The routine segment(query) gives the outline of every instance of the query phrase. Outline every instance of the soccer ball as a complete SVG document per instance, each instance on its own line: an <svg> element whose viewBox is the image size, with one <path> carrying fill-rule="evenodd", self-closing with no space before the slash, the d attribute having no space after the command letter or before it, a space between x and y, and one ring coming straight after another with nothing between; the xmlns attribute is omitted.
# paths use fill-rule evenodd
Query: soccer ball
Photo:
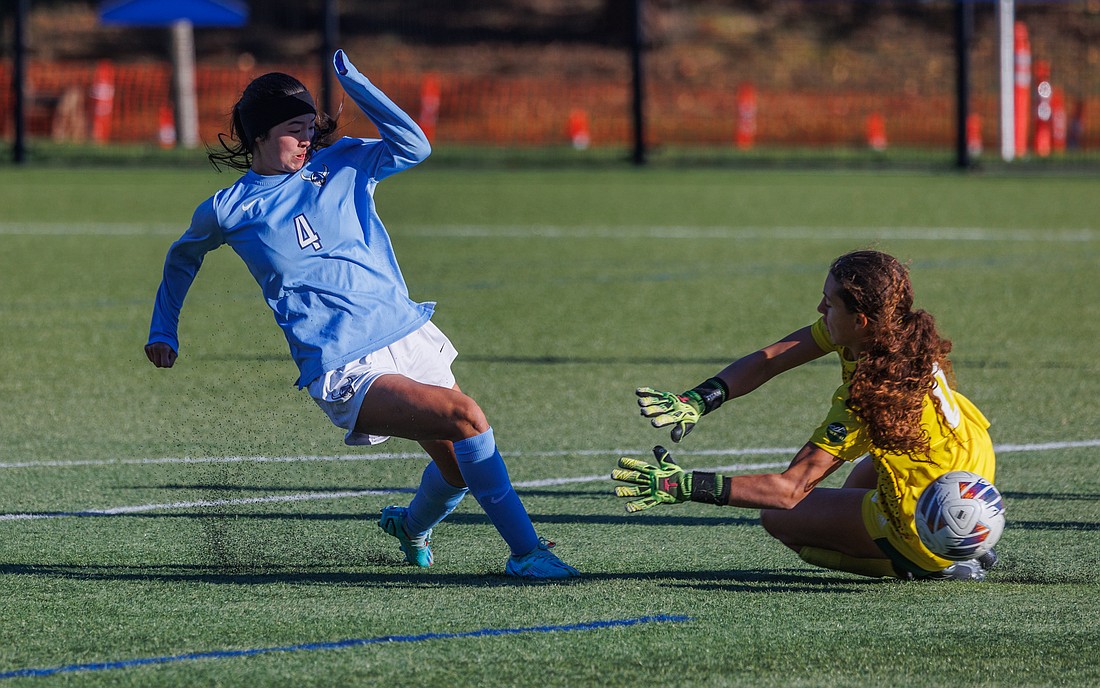
<svg viewBox="0 0 1100 688"><path fill-rule="evenodd" d="M992 549L999 539L1005 526L1005 508L1002 496L993 484L977 474L966 471L953 471L942 475L924 489L917 501L915 523L921 541L932 552L947 559L957 561L977 558Z"/></svg>

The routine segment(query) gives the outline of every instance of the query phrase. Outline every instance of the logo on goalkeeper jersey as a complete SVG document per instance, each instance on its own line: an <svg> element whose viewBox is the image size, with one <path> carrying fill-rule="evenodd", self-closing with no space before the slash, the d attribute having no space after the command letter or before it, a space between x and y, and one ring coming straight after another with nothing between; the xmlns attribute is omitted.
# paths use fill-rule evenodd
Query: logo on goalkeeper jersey
<svg viewBox="0 0 1100 688"><path fill-rule="evenodd" d="M826 428L826 436L828 440L835 443L839 443L844 441L848 433L846 426L840 422L832 422Z"/></svg>

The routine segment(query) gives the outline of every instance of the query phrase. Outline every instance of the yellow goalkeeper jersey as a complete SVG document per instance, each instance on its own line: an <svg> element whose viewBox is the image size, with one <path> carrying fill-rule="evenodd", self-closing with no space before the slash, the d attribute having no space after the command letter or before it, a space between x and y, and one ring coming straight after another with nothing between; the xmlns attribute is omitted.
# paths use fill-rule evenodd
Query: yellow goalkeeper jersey
<svg viewBox="0 0 1100 688"><path fill-rule="evenodd" d="M849 357L846 349L832 342L822 318L810 327L814 340L824 351L836 351L842 362L842 384L834 393L827 417L810 438L811 443L844 461L853 461L869 454L872 458L878 477L876 502L882 522L875 530L886 533L892 545L928 570L936 570L952 563L934 555L923 546L915 529L914 516L917 500L924 488L942 474L954 470L965 470L979 474L991 482L995 480L995 457L988 432L989 422L973 403L950 387L944 372L936 368L934 388L923 402L922 424L930 440L930 452L915 455L877 450L872 444L861 419L847 406L850 379L857 363Z"/></svg>

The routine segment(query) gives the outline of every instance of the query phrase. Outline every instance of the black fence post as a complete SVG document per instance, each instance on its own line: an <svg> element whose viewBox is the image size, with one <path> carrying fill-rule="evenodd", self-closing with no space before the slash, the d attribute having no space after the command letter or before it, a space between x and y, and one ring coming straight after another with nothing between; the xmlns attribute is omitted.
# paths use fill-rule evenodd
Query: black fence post
<svg viewBox="0 0 1100 688"><path fill-rule="evenodd" d="M321 105L326 115L334 116L335 100L333 89L332 60L338 38L338 17L337 0L324 0L321 57L321 88L322 92Z"/></svg>
<svg viewBox="0 0 1100 688"><path fill-rule="evenodd" d="M973 27L973 3L969 0L955 0L955 46L957 70L956 79L956 166L961 169L969 169L972 163L967 137L967 124L970 108L970 45Z"/></svg>
<svg viewBox="0 0 1100 688"><path fill-rule="evenodd" d="M25 100L26 62L25 55L27 47L26 30L29 0L17 0L14 9L14 58L12 83L13 95L14 140L13 145L13 161L19 165L25 161L26 153L25 136Z"/></svg>
<svg viewBox="0 0 1100 688"><path fill-rule="evenodd" d="M633 139L633 163L640 166L646 163L644 102L644 84L643 53L645 46L643 12L644 0L632 0L631 54L631 64L633 81L632 104Z"/></svg>

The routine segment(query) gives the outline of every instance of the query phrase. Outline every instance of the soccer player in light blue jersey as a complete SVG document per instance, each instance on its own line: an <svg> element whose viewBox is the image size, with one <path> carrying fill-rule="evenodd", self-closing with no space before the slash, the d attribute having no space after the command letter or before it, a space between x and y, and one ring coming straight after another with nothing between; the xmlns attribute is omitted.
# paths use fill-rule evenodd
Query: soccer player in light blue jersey
<svg viewBox="0 0 1100 688"><path fill-rule="evenodd" d="M214 194L196 209L190 227L169 249L154 307L146 355L156 367L172 368L179 352L178 323L183 301L207 252L227 243L248 266L286 339L299 370L298 388L305 388L336 425L346 430L345 442L350 445L377 444L392 435L417 441L432 459L409 506L383 508L379 526L398 540L408 562L423 567L432 565L431 532L470 491L512 551L504 572L524 579L569 578L580 574L550 551L552 544L538 536L511 482L488 421L477 403L459 390L450 367L457 353L445 335L430 321L435 305L411 300L388 235L376 211L372 193L379 182L426 159L430 146L419 126L358 71L342 51L335 52L334 64L341 86L378 129L381 139L332 138L336 122L317 112L312 97L298 79L274 72L251 81L233 110L231 134L209 158L245 172L235 184Z"/></svg>

